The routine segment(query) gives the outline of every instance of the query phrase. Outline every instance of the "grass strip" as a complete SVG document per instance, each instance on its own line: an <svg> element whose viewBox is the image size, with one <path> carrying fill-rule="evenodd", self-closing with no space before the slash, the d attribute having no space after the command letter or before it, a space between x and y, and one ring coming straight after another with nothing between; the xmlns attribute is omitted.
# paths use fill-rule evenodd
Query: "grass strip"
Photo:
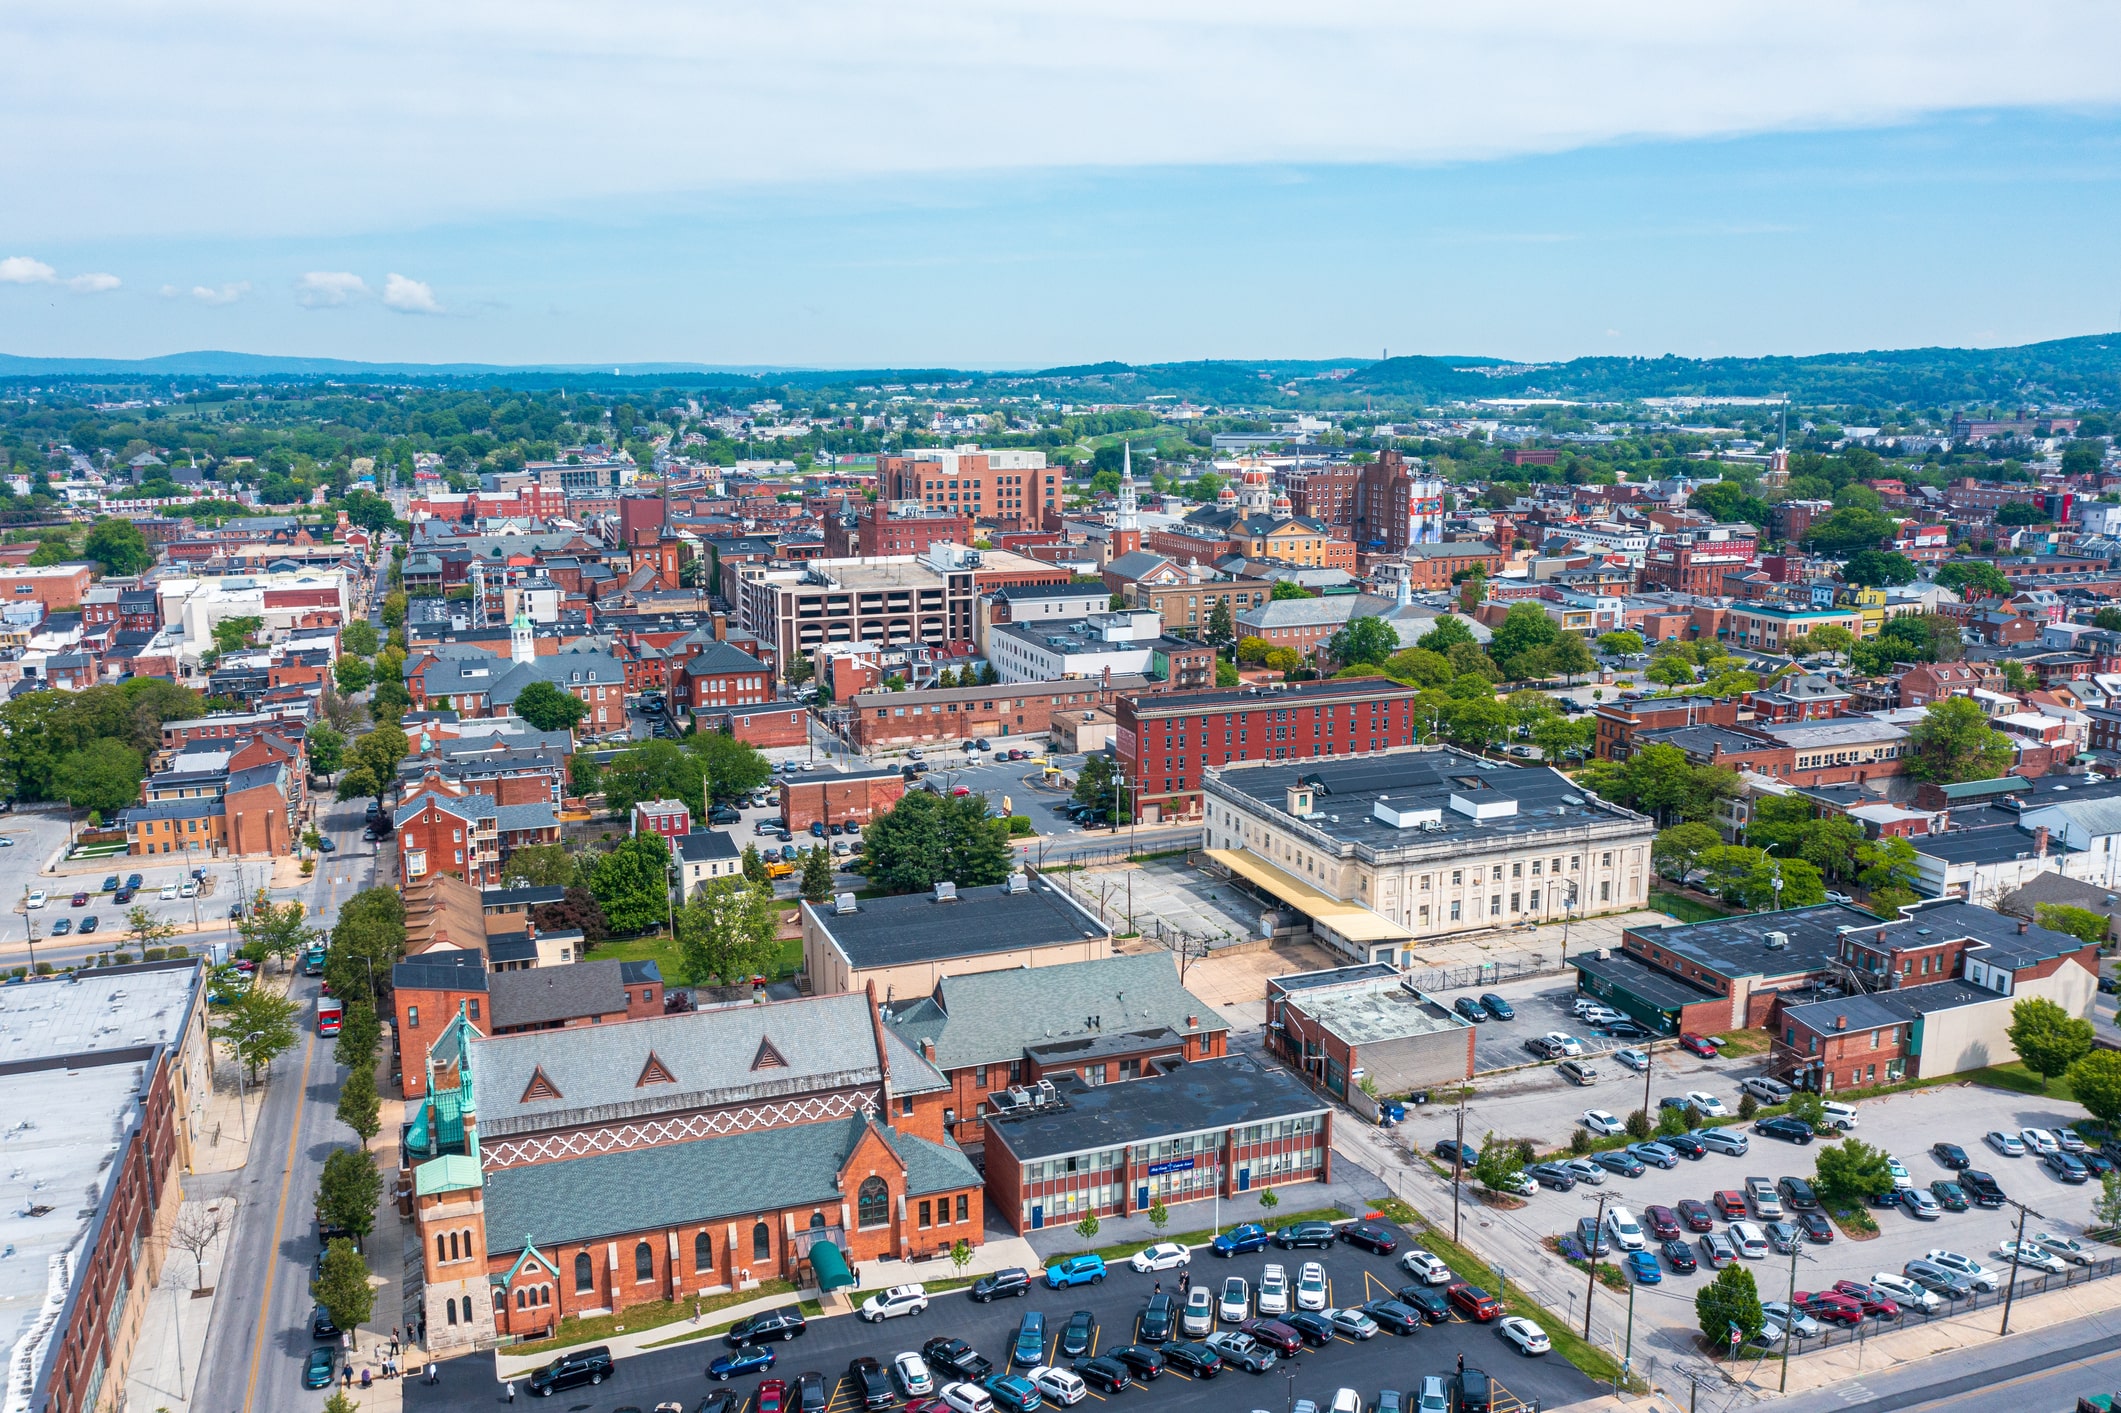
<svg viewBox="0 0 2121 1413"><path fill-rule="evenodd" d="M695 1311L690 1300L649 1302L631 1306L617 1313L585 1318L565 1316L549 1339L506 1346L504 1352L511 1357L560 1349L630 1331L636 1332L681 1320L691 1320ZM698 1298L701 1315L764 1297L793 1292L794 1288L788 1281L765 1281L753 1289L727 1292Z"/></svg>

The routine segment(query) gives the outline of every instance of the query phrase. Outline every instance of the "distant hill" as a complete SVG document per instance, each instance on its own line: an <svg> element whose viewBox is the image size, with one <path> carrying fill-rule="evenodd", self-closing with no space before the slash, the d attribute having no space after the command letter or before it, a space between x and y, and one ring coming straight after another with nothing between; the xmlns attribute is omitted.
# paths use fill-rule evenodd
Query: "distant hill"
<svg viewBox="0 0 2121 1413"><path fill-rule="evenodd" d="M1937 407L2057 401L2121 406L2121 333L2085 336L2002 349L1921 348L1762 358L1590 357L1530 366L1484 355L1287 360L1263 359L1205 360L1135 365L1113 360L1032 370L921 368L832 369L678 363L508 365L383 363L198 351L137 360L44 358L0 354L0 378L463 380L525 386L654 382L731 389L817 389L890 384L1050 385L1081 400L1139 401L1151 397L1182 398L1218 406L1336 404L1377 397L1426 405L1485 398L1538 397L1609 400L1678 396L1791 396L1800 404Z"/></svg>

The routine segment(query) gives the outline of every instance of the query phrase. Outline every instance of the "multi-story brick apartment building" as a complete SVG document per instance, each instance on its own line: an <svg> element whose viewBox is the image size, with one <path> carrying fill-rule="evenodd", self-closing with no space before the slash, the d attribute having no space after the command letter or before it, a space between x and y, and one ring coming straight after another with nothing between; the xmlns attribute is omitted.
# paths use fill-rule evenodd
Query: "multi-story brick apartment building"
<svg viewBox="0 0 2121 1413"><path fill-rule="evenodd" d="M1491 578L1499 574L1507 562L1501 550L1493 543L1482 541L1413 544L1405 546L1399 553L1407 566L1407 580L1415 591L1451 588L1455 576L1476 570Z"/></svg>
<svg viewBox="0 0 2121 1413"><path fill-rule="evenodd" d="M857 993L486 1037L459 1015L427 1054L425 1096L414 1109L399 1177L423 1249L423 1314L430 1351L464 1350L497 1337L550 1334L566 1318L733 1291L772 1278L834 1290L853 1284L852 1265L872 1260L926 1256L983 1236L981 1176L944 1130L950 1090L941 1073L879 1023L874 996Z"/></svg>
<svg viewBox="0 0 2121 1413"><path fill-rule="evenodd" d="M1751 526L1719 526L1658 536L1644 555L1639 578L1643 589L1709 595L1720 592L1724 575L1752 563L1758 546Z"/></svg>
<svg viewBox="0 0 2121 1413"><path fill-rule="evenodd" d="M1380 678L1307 683L1272 692L1252 688L1167 696L1123 695L1116 702L1117 751L1136 816L1146 822L1175 817L1194 818L1201 812L1203 775L1210 768L1243 761L1298 760L1379 752L1413 744L1434 726L1414 719L1411 707L1418 689Z"/></svg>
<svg viewBox="0 0 2121 1413"><path fill-rule="evenodd" d="M81 562L41 567L22 565L0 566L0 603L38 603L49 613L80 606L89 593L95 570L93 565Z"/></svg>
<svg viewBox="0 0 2121 1413"><path fill-rule="evenodd" d="M835 514L825 517L823 557L836 559L923 554L937 542L968 544L975 539L971 506L961 511L944 510L913 502L888 503L880 499L844 516Z"/></svg>
<svg viewBox="0 0 2121 1413"><path fill-rule="evenodd" d="M1115 675L1109 678L1023 683L1007 688L992 686L932 689L915 692L865 691L849 699L848 735L863 749L975 739L1045 734L1055 711L1099 707L1110 710L1121 694L1157 692L1161 685L1142 675Z"/></svg>
<svg viewBox="0 0 2121 1413"><path fill-rule="evenodd" d="M1059 514L1061 471L1047 465L1044 451L1024 449L981 450L967 446L950 449L915 449L901 456L879 456L877 470L879 502L916 501L940 513L954 513L1019 531L1039 529L1047 512Z"/></svg>

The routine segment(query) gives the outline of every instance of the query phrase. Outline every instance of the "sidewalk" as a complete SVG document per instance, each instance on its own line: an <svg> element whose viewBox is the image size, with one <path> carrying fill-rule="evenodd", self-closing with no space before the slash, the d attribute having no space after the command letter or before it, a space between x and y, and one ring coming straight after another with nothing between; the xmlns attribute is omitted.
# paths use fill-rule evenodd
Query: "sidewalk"
<svg viewBox="0 0 2121 1413"><path fill-rule="evenodd" d="M202 1272L194 1264L192 1253L172 1244L166 1254L159 1283L148 1293L148 1303L128 1372L125 1398L128 1407L190 1413L194 1389L201 1370L201 1357L216 1302L212 1293L221 1281L228 1242L226 1229L205 1253ZM223 1198L213 1202L184 1202L178 1217L213 1208L230 1224L236 1219L237 1199ZM195 1298L194 1291L202 1284L207 1293Z"/></svg>

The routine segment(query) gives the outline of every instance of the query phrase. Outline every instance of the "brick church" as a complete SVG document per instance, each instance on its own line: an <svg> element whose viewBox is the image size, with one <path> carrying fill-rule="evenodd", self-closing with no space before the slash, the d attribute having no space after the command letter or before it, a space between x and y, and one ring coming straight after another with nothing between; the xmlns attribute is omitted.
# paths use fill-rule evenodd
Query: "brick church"
<svg viewBox="0 0 2121 1413"><path fill-rule="evenodd" d="M426 1089L405 1132L400 1183L423 1239L427 1345L442 1352L508 1335L541 1338L565 1316L602 1315L651 1301L676 1301L781 1279L830 1290L851 1283L850 1267L862 1261L938 1254L960 1239L979 1244L984 1223L980 1174L945 1133L952 1086L935 1067L880 1023L874 995L855 993L697 1011L625 1023L486 1036L460 1013L428 1051Z"/></svg>

